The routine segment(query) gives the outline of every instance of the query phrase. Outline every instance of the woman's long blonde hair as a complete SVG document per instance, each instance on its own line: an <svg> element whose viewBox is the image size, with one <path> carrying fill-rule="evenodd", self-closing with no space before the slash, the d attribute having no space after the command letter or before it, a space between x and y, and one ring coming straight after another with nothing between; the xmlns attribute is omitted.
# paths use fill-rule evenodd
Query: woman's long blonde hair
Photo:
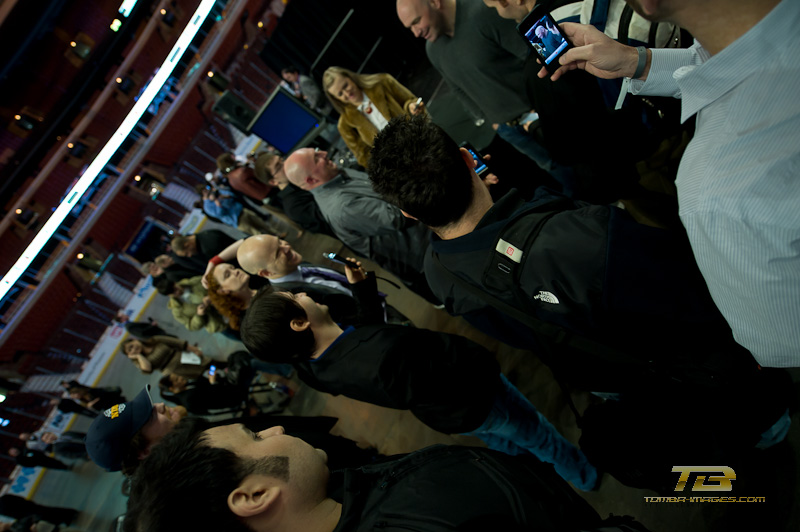
<svg viewBox="0 0 800 532"><path fill-rule="evenodd" d="M344 113L345 105L353 105L351 104L345 104L330 94L329 89L334 82L337 76L343 76L352 80L360 90L370 89L381 83L382 79L382 74L359 74L341 67L332 66L325 71L322 78L323 89L326 96L336 110L340 114Z"/></svg>

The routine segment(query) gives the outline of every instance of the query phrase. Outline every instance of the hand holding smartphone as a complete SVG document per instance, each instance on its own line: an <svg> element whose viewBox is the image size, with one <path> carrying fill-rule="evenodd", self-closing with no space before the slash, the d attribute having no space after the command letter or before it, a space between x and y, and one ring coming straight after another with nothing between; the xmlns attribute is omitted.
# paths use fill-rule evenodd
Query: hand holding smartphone
<svg viewBox="0 0 800 532"><path fill-rule="evenodd" d="M487 173L490 170L486 161L474 147L470 143L465 141L460 144L460 147L464 148L468 150L472 156L476 164L475 168L474 168L477 175L482 178L483 174Z"/></svg>
<svg viewBox="0 0 800 532"><path fill-rule="evenodd" d="M355 284L367 278L367 272L362 266L360 262L352 258L347 258L332 252L330 253L323 253L323 257L333 261L345 265L345 274L350 284Z"/></svg>
<svg viewBox="0 0 800 532"><path fill-rule="evenodd" d="M349 268L353 268L354 266L352 262L347 258L337 254L334 252L329 252L327 253L322 253L323 257L328 259L332 261L343 265Z"/></svg>
<svg viewBox="0 0 800 532"><path fill-rule="evenodd" d="M558 58L569 50L573 46L549 12L538 6L533 9L517 27L519 33L531 47L542 65L551 73L557 70L560 66Z"/></svg>

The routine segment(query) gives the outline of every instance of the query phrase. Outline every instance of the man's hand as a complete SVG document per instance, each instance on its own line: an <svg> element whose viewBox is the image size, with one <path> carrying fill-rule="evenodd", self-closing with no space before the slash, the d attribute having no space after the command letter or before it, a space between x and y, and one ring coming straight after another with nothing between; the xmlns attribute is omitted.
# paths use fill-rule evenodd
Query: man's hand
<svg viewBox="0 0 800 532"><path fill-rule="evenodd" d="M414 102L412 102L411 104L410 102L408 109L411 115L416 115L421 114L424 110L424 102L420 102L418 105Z"/></svg>
<svg viewBox="0 0 800 532"><path fill-rule="evenodd" d="M362 266L361 262L353 258L348 257L347 260L350 264L345 266L345 273L349 283L351 284L355 284L366 279L367 275L366 270Z"/></svg>
<svg viewBox="0 0 800 532"><path fill-rule="evenodd" d="M483 176L482 181L487 188L488 188L492 185L498 184L499 183L499 179L495 174L491 173L490 173Z"/></svg>
<svg viewBox="0 0 800 532"><path fill-rule="evenodd" d="M481 179L485 186L488 188L492 185L499 183L499 178L493 173L489 173L484 175ZM486 154L482 156L485 161L488 162L490 161L492 157L491 154Z"/></svg>
<svg viewBox="0 0 800 532"><path fill-rule="evenodd" d="M627 46L612 39L592 26L565 22L560 25L563 32L575 46L559 58L561 67L552 74L551 80L555 81L570 70L581 69L597 77L604 79L613 79L633 76L638 62L638 53L635 47ZM643 74L639 79L645 79L649 70L650 54L648 49L648 63ZM543 67L537 75L541 78L547 77L548 71Z"/></svg>

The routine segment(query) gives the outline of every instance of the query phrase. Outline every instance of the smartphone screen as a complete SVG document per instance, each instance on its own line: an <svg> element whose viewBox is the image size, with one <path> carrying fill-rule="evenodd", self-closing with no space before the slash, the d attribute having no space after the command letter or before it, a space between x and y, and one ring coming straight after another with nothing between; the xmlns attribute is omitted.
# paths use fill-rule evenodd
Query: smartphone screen
<svg viewBox="0 0 800 532"><path fill-rule="evenodd" d="M488 170L488 166L479 153L475 150L473 146L467 142L463 142L460 147L467 149L472 156L476 164L475 169L476 174L480 176Z"/></svg>
<svg viewBox="0 0 800 532"><path fill-rule="evenodd" d="M353 266L350 262L346 260L346 258L333 252L329 252L327 253L323 253L323 257L346 266Z"/></svg>
<svg viewBox="0 0 800 532"><path fill-rule="evenodd" d="M572 46L563 34L555 21L549 13L539 9L534 9L517 27L518 32L522 35L532 48L544 66L549 70L555 70L560 66L557 59Z"/></svg>

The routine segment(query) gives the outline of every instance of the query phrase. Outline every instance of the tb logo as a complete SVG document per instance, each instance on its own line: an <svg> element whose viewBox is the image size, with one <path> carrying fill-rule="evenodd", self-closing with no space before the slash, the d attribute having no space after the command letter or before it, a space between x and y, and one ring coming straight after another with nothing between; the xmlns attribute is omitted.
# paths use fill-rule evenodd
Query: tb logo
<svg viewBox="0 0 800 532"><path fill-rule="evenodd" d="M732 485L731 481L736 479L736 474L732 468L725 466L673 466L672 472L679 472L680 476L676 486L675 491L683 491L689 478L692 473L721 473L721 476L714 476L696 475L696 480L691 491L732 491ZM711 482L718 482L715 484L705 484L706 479Z"/></svg>

